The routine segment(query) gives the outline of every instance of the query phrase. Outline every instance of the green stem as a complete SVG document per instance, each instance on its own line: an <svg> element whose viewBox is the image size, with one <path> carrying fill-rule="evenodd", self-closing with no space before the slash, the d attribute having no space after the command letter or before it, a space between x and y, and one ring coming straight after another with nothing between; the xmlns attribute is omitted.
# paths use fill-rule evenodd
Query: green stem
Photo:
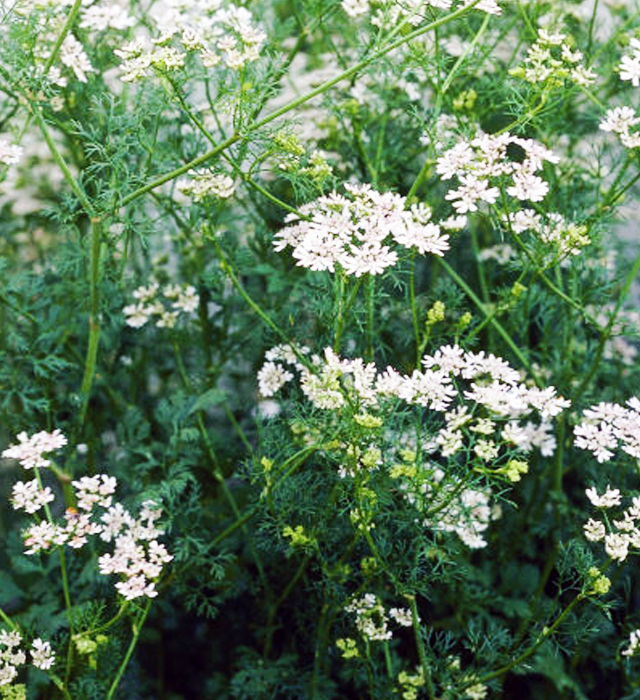
<svg viewBox="0 0 640 700"><path fill-rule="evenodd" d="M640 250L635 259L631 269L627 275L624 286L619 296L606 326L602 332L594 360L589 369L583 378L572 399L572 403L575 404L585 391L598 369L607 342L610 338L615 321L636 277L640 271Z"/></svg>
<svg viewBox="0 0 640 700"><path fill-rule="evenodd" d="M46 671L49 678L53 681L56 686L67 700L73 700L63 681L57 675L50 672L51 671Z"/></svg>
<svg viewBox="0 0 640 700"><path fill-rule="evenodd" d="M60 563L63 594L70 635L67 651L65 678L65 684L68 683L71 670L71 665L73 653L72 639L74 635L73 607L71 602L70 591L67 573L66 560L64 547L58 544L57 549ZM51 511L48 504L44 503L44 510L48 523L53 527L54 523ZM39 468L35 467L34 470L37 483L40 490L44 489Z"/></svg>
<svg viewBox="0 0 640 700"><path fill-rule="evenodd" d="M584 320L591 324L599 331L601 331L599 324L587 312L585 308L565 293L557 286L545 275L543 270L539 268L535 258L520 238L512 229L508 220L508 229L512 239L533 265L536 269L536 275L549 290L576 310L579 311Z"/></svg>
<svg viewBox="0 0 640 700"><path fill-rule="evenodd" d="M46 77L56 59L59 51L73 24L82 6L82 0L75 0L75 1L58 37L51 53L44 66L43 73Z"/></svg>
<svg viewBox="0 0 640 700"><path fill-rule="evenodd" d="M422 638L420 624L415 595L408 596L411 613L414 636L424 680L427 688L427 692L429 700L435 700L435 692L432 680L423 639Z"/></svg>
<svg viewBox="0 0 640 700"><path fill-rule="evenodd" d="M366 348L365 359L369 362L373 361L374 355L375 323L375 280L373 275L368 273L366 281Z"/></svg>
<svg viewBox="0 0 640 700"><path fill-rule="evenodd" d="M391 658L389 645L388 641L384 641L383 649L385 660L385 664L388 678L393 683L394 677L392 660Z"/></svg>
<svg viewBox="0 0 640 700"><path fill-rule="evenodd" d="M594 29L596 18L599 2L599 0L594 0L593 8L588 28L588 39L587 43L586 54L588 55L590 54L593 42L593 37Z"/></svg>
<svg viewBox="0 0 640 700"><path fill-rule="evenodd" d="M151 606L152 599L148 599L144 609L139 612L132 626L133 630L133 635L122 662L111 685L105 700L112 700L123 675L136 647L138 640Z"/></svg>
<svg viewBox="0 0 640 700"><path fill-rule="evenodd" d="M560 625L578 604L583 600L589 596L581 591L572 601L558 617L550 627L545 627L532 645L510 662L501 668L487 674L466 684L462 689L463 690L477 683L485 683L503 675L520 664L532 655L544 641L552 635Z"/></svg>
<svg viewBox="0 0 640 700"><path fill-rule="evenodd" d="M81 638L86 636L89 637L110 628L112 626L122 617L128 606L128 600L123 600L115 616L103 624L95 628L81 632L76 635L76 639Z"/></svg>
<svg viewBox="0 0 640 700"><path fill-rule="evenodd" d="M295 214L299 219L306 220L309 218L297 209L291 206L268 191L258 183L247 173L243 172L241 168L233 159L223 152L221 156L230 164L233 169L235 174L251 187L272 203L288 212ZM171 80L171 85L173 89L173 93L185 113L203 135L215 148L219 145L216 140L189 106L183 96L178 86Z"/></svg>
<svg viewBox="0 0 640 700"><path fill-rule="evenodd" d="M482 302L473 291L446 261L439 257L435 256L436 261L469 297L483 314L490 322L505 341L514 354L539 387L540 381L530 363L520 350L499 321L487 310Z"/></svg>
<svg viewBox="0 0 640 700"><path fill-rule="evenodd" d="M91 222L90 243L90 301L89 334L84 372L80 392L82 402L78 419L79 428L81 429L85 420L93 382L95 376L100 332L99 305L99 290L100 260L102 240L102 221L98 218L92 218Z"/></svg>
<svg viewBox="0 0 640 700"><path fill-rule="evenodd" d="M337 310L334 322L334 336L333 349L336 354L339 354L344 324L343 311L345 283L345 275L342 270L338 270L335 276L335 302L337 305Z"/></svg>
<svg viewBox="0 0 640 700"><path fill-rule="evenodd" d="M203 232L207 239L211 241L214 247L215 252L219 260L221 270L225 273L242 298L252 309L265 324L278 335L282 341L290 346L299 361L306 366L310 367L309 360L297 350L295 345L286 334L280 328L262 309L250 296L239 281L231 265L227 260L217 239L214 233L204 227Z"/></svg>
<svg viewBox="0 0 640 700"><path fill-rule="evenodd" d="M470 5L460 7L456 11L411 32L392 43L375 52L370 56L360 61L334 78L326 81L316 88L269 114L261 120L248 127L243 134L234 134L211 150L200 156L137 189L121 200L120 206L125 206L144 194L168 182L215 157L239 141L246 139L249 135L312 99L322 94L337 84L354 75L389 53L420 36L437 28L469 12L481 0L474 0Z"/></svg>
<svg viewBox="0 0 640 700"><path fill-rule="evenodd" d="M472 40L468 45L463 53L457 59L444 81L438 95L436 102L435 113L439 114L443 96L447 91L451 85L457 72L461 66L475 47L488 26L491 16L490 14L485 14L485 17L480 27Z"/></svg>
<svg viewBox="0 0 640 700"><path fill-rule="evenodd" d="M412 322L416 352L416 369L420 368L421 353L420 332L417 305L416 300L415 277L416 251L412 250L410 263L409 286L409 292Z"/></svg>
<svg viewBox="0 0 640 700"><path fill-rule="evenodd" d="M272 645L274 629L274 622L277 611L290 594L297 582L303 574L310 560L310 555L305 555L293 576L282 593L268 611L267 628L267 636L264 649L264 656L268 658Z"/></svg>
<svg viewBox="0 0 640 700"><path fill-rule="evenodd" d="M58 149L37 106L32 104L33 115L47 144L51 154L59 167L65 179L78 199L82 207L91 218L95 218L95 212L87 196L71 172L65 160Z"/></svg>
<svg viewBox="0 0 640 700"><path fill-rule="evenodd" d="M5 623L11 630L15 631L19 631L18 627L8 616L4 611L0 605L0 619L5 622Z"/></svg>

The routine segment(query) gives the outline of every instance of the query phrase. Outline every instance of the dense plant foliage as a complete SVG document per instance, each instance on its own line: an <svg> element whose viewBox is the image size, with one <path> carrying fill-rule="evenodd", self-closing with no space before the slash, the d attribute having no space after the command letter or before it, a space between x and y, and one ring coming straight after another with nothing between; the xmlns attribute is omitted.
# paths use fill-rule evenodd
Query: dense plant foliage
<svg viewBox="0 0 640 700"><path fill-rule="evenodd" d="M312 700L358 698L631 700L640 697L640 578L632 563L640 550L640 391L636 186L640 176L640 9L633 0L253 0L158 0L4 0L0 5L0 499L0 698Z"/></svg>

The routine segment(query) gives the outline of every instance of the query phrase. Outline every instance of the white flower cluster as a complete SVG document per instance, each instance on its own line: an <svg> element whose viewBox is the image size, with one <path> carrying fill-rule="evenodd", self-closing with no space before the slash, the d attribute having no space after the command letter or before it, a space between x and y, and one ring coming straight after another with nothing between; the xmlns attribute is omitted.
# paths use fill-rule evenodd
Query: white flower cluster
<svg viewBox="0 0 640 700"><path fill-rule="evenodd" d="M455 533L466 546L473 549L483 548L488 544L483 535L491 522L500 516L500 508L492 508L490 504L491 490L486 488L463 487L459 479L446 476L442 469L422 469L417 472L413 469L409 470L410 478L401 478L406 475L401 467L398 471L400 478L400 489L407 501L421 511L438 511L433 519L427 518L422 521L424 525L436 531Z"/></svg>
<svg viewBox="0 0 640 700"><path fill-rule="evenodd" d="M9 143L6 138L0 136L0 163L7 165L12 165L18 163L23 153L23 148L18 145L13 145Z"/></svg>
<svg viewBox="0 0 640 700"><path fill-rule="evenodd" d="M618 519L605 518L605 522L595 519L589 519L584 526L585 537L592 542L603 541L606 554L613 559L621 562L625 560L631 548L640 551L640 497L633 497L631 506L622 512ZM587 489L586 494L591 503L596 507L603 509L608 509L621 504L621 495L619 490L607 488L603 495L598 494L595 488Z"/></svg>
<svg viewBox="0 0 640 700"><path fill-rule="evenodd" d="M12 499L12 503L15 510L24 510L27 514L32 514L38 511L46 504L54 500L55 496L49 487L40 488L37 480L34 479L28 482L18 482L13 486Z"/></svg>
<svg viewBox="0 0 640 700"><path fill-rule="evenodd" d="M143 502L139 516L136 520L120 504L116 504L107 510L102 517L101 539L107 542L114 541L114 552L99 557L99 572L104 575L117 574L124 578L114 586L128 601L142 596L153 597L157 596L154 582L159 578L164 564L172 560L173 556L168 553L165 546L156 540L164 532L156 527L156 522L162 514L161 509L152 501Z"/></svg>
<svg viewBox="0 0 640 700"><path fill-rule="evenodd" d="M140 328L155 316L157 319L155 325L161 328L174 328L181 312L188 315L193 315L199 304L199 296L195 288L191 285L179 285L173 284L164 286L160 296L160 285L155 282L146 287L141 285L132 293L136 303L124 307L123 312L126 318L126 324L134 328ZM167 308L166 302L171 301L171 309Z"/></svg>
<svg viewBox="0 0 640 700"><path fill-rule="evenodd" d="M619 65L620 79L624 81L630 81L634 87L640 87L640 40L636 38L631 38L629 43L630 53L622 57Z"/></svg>
<svg viewBox="0 0 640 700"><path fill-rule="evenodd" d="M640 146L640 132L637 131L631 132L631 128L640 123L640 119L633 108L625 106L608 109L603 120L599 123L599 128L606 132L610 132L617 134L622 144L627 148L632 149Z"/></svg>
<svg viewBox="0 0 640 700"><path fill-rule="evenodd" d="M102 0L93 4L83 8L82 15L79 26L90 31L103 32L109 29L113 29L119 31L123 31L135 25L135 18L131 16L123 6L112 0Z"/></svg>
<svg viewBox="0 0 640 700"><path fill-rule="evenodd" d="M391 617L398 625L408 627L412 626L412 620L410 611L406 609L392 608L388 614L378 598L374 594L368 593L359 598L353 599L345 608L346 612L355 615L355 621L356 627L362 636L370 641L384 641L392 638L392 632L388 626Z"/></svg>
<svg viewBox="0 0 640 700"><path fill-rule="evenodd" d="M559 159L547 148L532 139L525 139L506 132L498 135L481 134L469 142L463 141L443 153L437 160L436 171L446 181L456 176L460 183L459 188L450 190L445 198L453 202L453 206L458 214L477 211L479 202L495 203L500 195L500 190L492 179L510 176L506 193L520 200L541 201L548 193L548 183L536 174L542 167L544 161L558 163ZM509 159L507 148L512 144L520 147L525 153L524 159L520 162Z"/></svg>
<svg viewBox="0 0 640 700"><path fill-rule="evenodd" d="M77 79L81 82L86 83L87 81L86 73L91 72L95 72L81 42L78 41L73 34L69 33L66 37L60 49L60 59L62 63L73 71Z"/></svg>
<svg viewBox="0 0 640 700"><path fill-rule="evenodd" d="M71 508L66 511L63 524L44 520L29 527L23 534L27 554L33 554L57 546L66 545L75 549L83 547L91 536L99 535L104 542L114 542L113 554L105 554L99 558L99 572L104 575L119 574L121 579L115 586L119 593L129 600L142 596L156 597L155 582L161 574L163 565L173 559L157 538L165 533L156 527L155 522L161 515L161 510L153 501L144 502L137 520L119 503L112 504L112 497L116 487L116 479L103 474L73 482L79 507L84 513Z"/></svg>
<svg viewBox="0 0 640 700"><path fill-rule="evenodd" d="M567 41L566 35L559 33L550 33L545 29L539 28L536 42L530 48L524 62L524 66L512 69L510 73L531 83L545 83L552 81L561 86L565 80L569 80L579 85L586 86L591 84L597 76L590 68L586 68L582 63L584 56L580 51L573 51Z"/></svg>
<svg viewBox="0 0 640 700"><path fill-rule="evenodd" d="M384 0L375 3L378 9L371 17L371 24L383 28L391 27L401 21L406 21L415 26L421 24L429 14L430 8L448 10L452 8L453 0L406 0L406 2L399 3L393 0ZM353 18L372 14L371 0L342 0L341 5L346 14ZM481 0L474 5L473 9L483 11L489 14L497 15L501 13L501 9L496 0ZM465 7L473 4L474 0L462 0L459 7Z"/></svg>
<svg viewBox="0 0 640 700"><path fill-rule="evenodd" d="M18 676L18 668L26 664L27 658L25 651L21 648L22 636L18 631L12 631L0 630L0 687L9 685ZM49 670L55 662L55 656L49 643L37 637L33 642L30 652L32 665L42 670Z"/></svg>
<svg viewBox="0 0 640 700"><path fill-rule="evenodd" d="M279 252L290 246L298 265L317 271L327 270L334 273L337 264L347 275L379 274L397 262L398 254L387 245L389 237L402 246L422 254L430 253L441 257L449 248L448 235L441 233L440 227L430 221L431 211L428 206L421 204L405 209L406 199L398 194L377 192L368 185L345 185L345 189L352 197L348 198L335 192L300 207L300 212L307 218L302 220L295 214L289 214L286 220L290 224L275 235L274 247Z"/></svg>
<svg viewBox="0 0 640 700"><path fill-rule="evenodd" d="M2 457L10 459L18 460L22 467L26 469L48 467L52 462L44 455L58 450L68 443L65 437L60 431L56 429L51 433L44 431L39 432L29 437L26 432L19 433L17 437L19 444L12 445L2 452Z"/></svg>
<svg viewBox="0 0 640 700"><path fill-rule="evenodd" d="M640 462L640 400L634 397L628 400L625 407L618 404L602 402L584 411L584 420L574 428L575 443L577 447L591 451L600 463L608 461L614 456L614 450L621 447L623 451Z"/></svg>
<svg viewBox="0 0 640 700"><path fill-rule="evenodd" d="M627 649L621 651L621 654L625 656L634 656L640 647L640 628L631 632L629 638L629 645Z"/></svg>
<svg viewBox="0 0 640 700"><path fill-rule="evenodd" d="M607 110L604 119L600 122L599 129L616 134L625 148L632 149L640 147L640 132L630 130L640 123L640 119L634 109L628 106L618 106ZM630 81L634 87L640 87L640 40L631 37L630 42L631 53L623 56L619 65L619 76L622 81Z"/></svg>
<svg viewBox="0 0 640 700"><path fill-rule="evenodd" d="M223 173L212 173L206 170L200 170L192 173L190 179L178 182L178 189L185 194L192 196L195 202L199 202L210 196L226 199L232 196L236 187L234 180L229 176Z"/></svg>
<svg viewBox="0 0 640 700"><path fill-rule="evenodd" d="M174 11L164 12L160 36L150 45L141 39L137 39L114 52L123 62L120 67L123 72L121 79L126 82L134 82L147 77L152 69L162 71L173 71L183 66L189 52L197 53L204 67L211 68L221 64L232 70L239 70L259 58L261 49L266 39L266 34L254 26L251 13L245 8L230 4L224 9L219 0L209 0L203 3L187 2L175 3ZM175 41L179 44L180 49L170 44Z"/></svg>
<svg viewBox="0 0 640 700"><path fill-rule="evenodd" d="M443 413L445 425L436 435L435 444L443 457L452 456L465 447L464 427L472 450L483 461L490 463L498 456L501 442L528 453L536 447L545 457L553 454L556 444L550 421L570 405L569 401L558 396L554 387L541 388L527 386L520 381L520 374L505 361L491 354L466 352L456 345L440 347L433 355L425 355L422 360L424 370L416 370L410 375L402 375L390 367L380 374L373 363L365 363L360 357L353 360L341 359L329 348L325 349L324 358L311 356L313 370L301 365L296 359L272 356L258 373L262 396L272 396L291 379L294 370L300 374L300 389L317 409L335 410L347 405L378 406L380 401L392 398ZM535 411L540 415L541 421L536 423L526 419ZM462 379L469 381L469 389L464 389Z"/></svg>
<svg viewBox="0 0 640 700"><path fill-rule="evenodd" d="M546 221L532 209L525 209L503 216L503 220L507 222L514 233L519 234L528 230L533 231L540 241L551 246L555 252L554 258L562 259L580 254L583 248L591 243L587 226L567 221L561 214L553 212L547 214Z"/></svg>
<svg viewBox="0 0 640 700"><path fill-rule="evenodd" d="M86 476L72 482L77 508L68 508L62 522L55 522L47 512L47 518L35 522L23 532L25 551L29 555L63 545L76 549L83 547L91 536L99 535L104 542L114 542L114 554L106 554L99 558L100 573L107 575L115 573L122 577L115 587L128 601L141 596L156 597L155 582L161 574L163 565L173 559L157 538L165 533L155 525L162 513L161 508L152 501L144 502L136 519L119 503L112 503L117 484L116 478L103 474L90 476ZM52 433L39 432L30 438L23 432L18 437L20 442L4 451L3 456L18 459L25 468L49 466L50 462L43 455L61 447L68 441L57 429ZM34 479L26 484L21 482L14 486L12 502L15 509L22 509L34 515L43 505L55 499L49 487L42 489Z"/></svg>
<svg viewBox="0 0 640 700"><path fill-rule="evenodd" d="M265 361L257 376L261 396L267 398L272 396L294 377L283 365L290 365L295 368L300 372L304 370L304 366L299 360L299 355L307 355L310 351L308 347L304 346L298 349L298 355L290 345L279 345L269 350L265 355Z"/></svg>

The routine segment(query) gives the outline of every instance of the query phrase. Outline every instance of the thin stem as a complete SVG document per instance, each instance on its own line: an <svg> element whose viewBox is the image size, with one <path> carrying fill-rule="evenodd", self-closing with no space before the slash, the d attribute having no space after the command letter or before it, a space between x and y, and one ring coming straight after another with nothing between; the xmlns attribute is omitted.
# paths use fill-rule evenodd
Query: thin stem
<svg viewBox="0 0 640 700"><path fill-rule="evenodd" d="M226 274L240 295L265 324L272 330L287 344L291 347L298 360L309 368L309 361L297 349L295 345L290 339L250 296L239 281L231 265L227 260L215 235L204 227L203 232L208 239L212 242L216 254L219 260L221 270Z"/></svg>
<svg viewBox="0 0 640 700"><path fill-rule="evenodd" d="M58 544L57 548L61 570L61 576L66 613L69 625L69 630L70 636L67 651L65 677L65 683L67 683L70 675L73 652L72 640L74 635L74 630L73 609L71 601L64 547ZM44 509L48 524L53 527L54 523L51 511L48 504L44 503ZM40 470L37 466L34 470L37 483L40 490L44 490Z"/></svg>
<svg viewBox="0 0 640 700"><path fill-rule="evenodd" d="M335 302L337 305L337 310L334 322L334 336L333 349L336 354L339 354L344 324L343 311L345 283L345 274L339 269L335 277L334 288L335 286Z"/></svg>
<svg viewBox="0 0 640 700"><path fill-rule="evenodd" d="M113 617L105 623L97 627L90 630L86 630L77 634L75 638L81 638L87 636L92 636L109 628L115 624L122 616L127 609L128 605L128 600L123 600L115 616Z"/></svg>
<svg viewBox="0 0 640 700"><path fill-rule="evenodd" d="M167 173L139 188L122 199L119 206L125 206L144 194L204 163L218 155L239 141L247 138L250 134L300 106L313 98L322 94L337 84L349 78L387 54L422 35L454 20L470 11L481 1L474 0L471 4L459 8L452 13L430 23L409 33L392 43L375 52L370 56L360 61L334 78L326 81L316 88L267 115L261 120L249 126L243 134L235 133L210 151Z"/></svg>
<svg viewBox="0 0 640 700"><path fill-rule="evenodd" d="M485 17L480 27L472 40L468 45L463 53L459 56L444 81L438 95L435 112L439 113L442 100L443 97L451 85L458 70L475 47L488 26L491 16L485 13Z"/></svg>
<svg viewBox="0 0 640 700"><path fill-rule="evenodd" d="M291 206L268 191L258 183L247 173L243 172L241 168L233 159L223 152L221 155L232 167L236 175L267 199L280 208L294 214L299 218L305 220L309 218L293 206ZM173 89L173 93L185 113L203 135L215 148L219 145L216 140L189 106L180 91L179 87L172 81L170 83Z"/></svg>
<svg viewBox="0 0 640 700"><path fill-rule="evenodd" d="M51 671L45 671L49 677L67 700L73 700L63 681L57 675L50 672Z"/></svg>
<svg viewBox="0 0 640 700"><path fill-rule="evenodd" d="M82 0L75 0L75 1L57 39L53 49L43 68L43 75L46 76L56 59L59 51L71 28L82 6Z"/></svg>
<svg viewBox="0 0 640 700"><path fill-rule="evenodd" d="M583 600L588 597L586 593L580 592L558 617L550 627L545 627L533 644L529 647L517 657L503 667L485 675L476 680L471 681L464 686L462 690L476 683L485 683L506 673L513 668L519 665L533 654L542 643L553 634L560 625L578 604Z"/></svg>
<svg viewBox="0 0 640 700"><path fill-rule="evenodd" d="M105 700L112 700L116 691L137 644L138 640L151 606L152 599L148 599L146 604L143 610L139 612L132 626L133 630L133 635L131 641L110 688Z"/></svg>
<svg viewBox="0 0 640 700"><path fill-rule="evenodd" d="M0 619L5 622L5 623L11 630L15 631L19 630L18 626L12 621L4 611L0 605Z"/></svg>
<svg viewBox="0 0 640 700"><path fill-rule="evenodd" d="M607 342L612 334L612 330L623 303L628 295L632 285L636 277L640 271L640 250L636 257L631 269L627 275L624 286L619 296L606 326L602 332L594 360L586 374L585 374L571 401L575 404L585 391L598 369Z"/></svg>
<svg viewBox="0 0 640 700"><path fill-rule="evenodd" d="M91 218L95 217L95 212L87 196L71 172L65 160L58 149L37 106L32 104L33 115L47 144L51 154L58 165L65 179L78 199L82 207Z"/></svg>
<svg viewBox="0 0 640 700"><path fill-rule="evenodd" d="M412 595L408 597L412 620L412 625L414 633L414 637L417 649L423 676L426 686L429 700L435 700L435 692L432 680L423 639L422 638L419 618L415 596Z"/></svg>
<svg viewBox="0 0 640 700"><path fill-rule="evenodd" d="M587 55L590 54L593 42L594 29L597 13L599 2L599 0L594 0L594 3L588 29L588 38L586 52Z"/></svg>
<svg viewBox="0 0 640 700"><path fill-rule="evenodd" d="M363 277L359 277L353 286L345 302L339 306L338 316L336 320L336 327L334 337L334 347L335 353L339 351L335 348L339 348L341 343L347 314L354 302L363 280Z"/></svg>
<svg viewBox="0 0 640 700"><path fill-rule="evenodd" d="M420 368L420 357L421 353L420 332L417 305L416 300L415 277L416 251L412 250L410 265L409 284L409 294L413 329L416 352L416 368Z"/></svg>
<svg viewBox="0 0 640 700"><path fill-rule="evenodd" d="M368 273L366 283L366 350L365 357L370 363L373 359L374 355L375 323L375 280L373 275Z"/></svg>
<svg viewBox="0 0 640 700"><path fill-rule="evenodd" d="M80 392L82 400L78 420L80 430L84 424L93 382L95 376L100 332L99 305L99 291L100 261L102 238L102 221L98 218L92 218L91 222L90 243L90 301L89 334L84 372Z"/></svg>
<svg viewBox="0 0 640 700"><path fill-rule="evenodd" d="M482 302L467 284L455 271L448 263L439 257L435 256L437 262L469 297L477 307L496 329L523 366L525 367L536 384L540 385L540 381L530 363L507 332L499 321L487 310Z"/></svg>

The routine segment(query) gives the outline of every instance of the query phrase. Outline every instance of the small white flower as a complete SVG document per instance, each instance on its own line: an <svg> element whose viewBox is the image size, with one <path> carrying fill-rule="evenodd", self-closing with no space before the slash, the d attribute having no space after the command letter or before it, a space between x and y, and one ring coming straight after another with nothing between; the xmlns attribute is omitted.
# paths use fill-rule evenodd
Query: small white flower
<svg viewBox="0 0 640 700"><path fill-rule="evenodd" d="M53 665L55 661L55 655L52 650L49 642L46 642L39 638L36 638L33 642L31 652L32 662L35 667L44 670L49 670Z"/></svg>
<svg viewBox="0 0 640 700"><path fill-rule="evenodd" d="M593 541L600 541L605 537L606 533L606 529L604 525L601 521L590 519L584 526L584 530L585 536L588 540Z"/></svg>
<svg viewBox="0 0 640 700"><path fill-rule="evenodd" d="M594 506L598 507L607 508L619 505L621 501L620 491L617 489L610 489L608 486L606 490L600 497L594 487L586 490L587 497Z"/></svg>

